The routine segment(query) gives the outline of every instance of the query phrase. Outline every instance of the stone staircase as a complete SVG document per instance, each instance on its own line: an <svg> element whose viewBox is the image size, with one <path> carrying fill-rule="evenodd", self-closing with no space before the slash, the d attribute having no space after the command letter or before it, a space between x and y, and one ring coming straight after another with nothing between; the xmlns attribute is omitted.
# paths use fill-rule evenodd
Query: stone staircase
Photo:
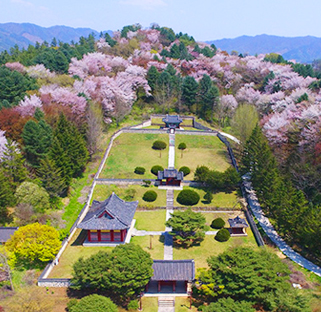
<svg viewBox="0 0 321 312"><path fill-rule="evenodd" d="M159 297L158 300L158 312L174 312L175 310L175 298L173 297Z"/></svg>

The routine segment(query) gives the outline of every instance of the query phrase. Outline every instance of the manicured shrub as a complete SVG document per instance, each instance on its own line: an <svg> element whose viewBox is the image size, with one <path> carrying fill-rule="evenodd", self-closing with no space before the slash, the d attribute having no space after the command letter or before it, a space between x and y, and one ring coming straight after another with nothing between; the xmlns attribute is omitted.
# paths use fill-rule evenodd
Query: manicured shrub
<svg viewBox="0 0 321 312"><path fill-rule="evenodd" d="M220 229L224 227L225 225L225 221L221 218L217 218L213 220L211 224L211 227L215 229Z"/></svg>
<svg viewBox="0 0 321 312"><path fill-rule="evenodd" d="M207 192L204 196L204 198L203 196L204 200L208 203L212 203L211 202L213 199L213 194L211 192Z"/></svg>
<svg viewBox="0 0 321 312"><path fill-rule="evenodd" d="M185 166L182 167L178 170L181 172L183 172L185 178L185 176L186 176L191 172L189 167Z"/></svg>
<svg viewBox="0 0 321 312"><path fill-rule="evenodd" d="M152 173L157 176L158 175L158 171L163 171L164 169L163 167L159 165L156 165L151 168L151 173Z"/></svg>
<svg viewBox="0 0 321 312"><path fill-rule="evenodd" d="M146 171L145 168L141 167L136 167L134 171L136 174L143 175L145 172Z"/></svg>
<svg viewBox="0 0 321 312"><path fill-rule="evenodd" d="M167 144L163 141L158 140L154 142L152 146L152 148L158 150L162 150L166 148L167 146Z"/></svg>
<svg viewBox="0 0 321 312"><path fill-rule="evenodd" d="M222 228L224 229L220 229L217 234L216 233L215 240L216 240L220 242L224 242L228 241L230 237L230 233L229 233L228 229Z"/></svg>
<svg viewBox="0 0 321 312"><path fill-rule="evenodd" d="M181 143L178 145L178 149L181 150L181 158L183 158L183 152L186 148L187 147L185 143L181 142L183 143Z"/></svg>
<svg viewBox="0 0 321 312"><path fill-rule="evenodd" d="M137 300L132 300L128 303L127 308L129 310L138 310L139 306L139 305Z"/></svg>
<svg viewBox="0 0 321 312"><path fill-rule="evenodd" d="M110 298L106 297L97 294L93 294L84 297L76 304L67 309L71 311L69 312L89 312L93 311L98 312L117 312L118 310L117 306L114 304Z"/></svg>
<svg viewBox="0 0 321 312"><path fill-rule="evenodd" d="M177 202L181 204L182 205L190 206L195 205L199 202L200 198L199 194L196 192L192 190L183 190L178 194L177 198Z"/></svg>
<svg viewBox="0 0 321 312"><path fill-rule="evenodd" d="M151 181L149 180L143 180L143 182L145 187L149 187L151 185Z"/></svg>
<svg viewBox="0 0 321 312"><path fill-rule="evenodd" d="M148 202L152 202L156 200L157 198L157 193L154 191L151 190L146 192L145 193L143 196L143 200Z"/></svg>

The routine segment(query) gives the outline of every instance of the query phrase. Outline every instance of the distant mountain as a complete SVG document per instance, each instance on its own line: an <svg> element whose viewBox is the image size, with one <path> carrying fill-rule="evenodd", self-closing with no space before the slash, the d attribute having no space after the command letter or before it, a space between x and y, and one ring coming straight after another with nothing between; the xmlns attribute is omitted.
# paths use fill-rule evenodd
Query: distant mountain
<svg viewBox="0 0 321 312"><path fill-rule="evenodd" d="M0 51L8 50L16 44L20 47L26 48L30 44L34 45L37 42L41 43L46 41L50 44L54 37L59 41L70 43L73 39L73 41L77 42L81 36L87 37L89 34L94 33L98 38L99 33L95 30L88 28L75 28L64 26L54 26L46 28L34 24L26 23L0 23ZM103 31L112 34L112 31L108 30L109 31Z"/></svg>
<svg viewBox="0 0 321 312"><path fill-rule="evenodd" d="M243 36L232 39L225 39L210 41L206 42L211 44L214 43L217 47L230 53L233 49L239 53L248 53L252 55L256 54L276 52L282 55L285 59L289 60L293 59L302 63L310 63L315 59L321 59L321 38L311 36L299 37L282 37L262 34L254 37L248 36Z"/></svg>

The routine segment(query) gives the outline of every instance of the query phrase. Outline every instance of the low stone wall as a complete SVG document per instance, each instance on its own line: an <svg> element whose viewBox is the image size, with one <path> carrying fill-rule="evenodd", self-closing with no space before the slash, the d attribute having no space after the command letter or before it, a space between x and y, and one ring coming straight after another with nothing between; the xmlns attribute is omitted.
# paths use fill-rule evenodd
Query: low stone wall
<svg viewBox="0 0 321 312"><path fill-rule="evenodd" d="M96 182L96 184L103 185L109 185L113 184L118 185L142 185L146 184L142 181L146 180L151 181L151 185L155 185L155 179L97 179Z"/></svg>
<svg viewBox="0 0 321 312"><path fill-rule="evenodd" d="M38 286L43 287L64 287L66 288L70 286L71 284L71 279L52 279L46 278L48 279L38 279Z"/></svg>
<svg viewBox="0 0 321 312"><path fill-rule="evenodd" d="M175 133L179 135L194 135L211 136L217 136L218 134L218 132L216 131L207 131L191 130L181 130L177 129L179 130L175 130Z"/></svg>

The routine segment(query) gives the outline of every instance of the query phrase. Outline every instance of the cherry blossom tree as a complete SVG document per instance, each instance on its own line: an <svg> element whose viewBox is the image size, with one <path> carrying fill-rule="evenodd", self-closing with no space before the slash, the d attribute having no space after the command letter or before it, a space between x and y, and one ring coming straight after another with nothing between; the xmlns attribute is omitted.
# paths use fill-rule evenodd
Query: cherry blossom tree
<svg viewBox="0 0 321 312"><path fill-rule="evenodd" d="M17 109L22 116L32 116L37 108L41 108L42 106L42 102L40 98L36 95L31 95L30 97L26 96L25 96L24 100L20 101L20 102L16 109Z"/></svg>
<svg viewBox="0 0 321 312"><path fill-rule="evenodd" d="M4 155L5 150L6 152L6 148L7 140L5 136L5 131L0 130L0 162Z"/></svg>

